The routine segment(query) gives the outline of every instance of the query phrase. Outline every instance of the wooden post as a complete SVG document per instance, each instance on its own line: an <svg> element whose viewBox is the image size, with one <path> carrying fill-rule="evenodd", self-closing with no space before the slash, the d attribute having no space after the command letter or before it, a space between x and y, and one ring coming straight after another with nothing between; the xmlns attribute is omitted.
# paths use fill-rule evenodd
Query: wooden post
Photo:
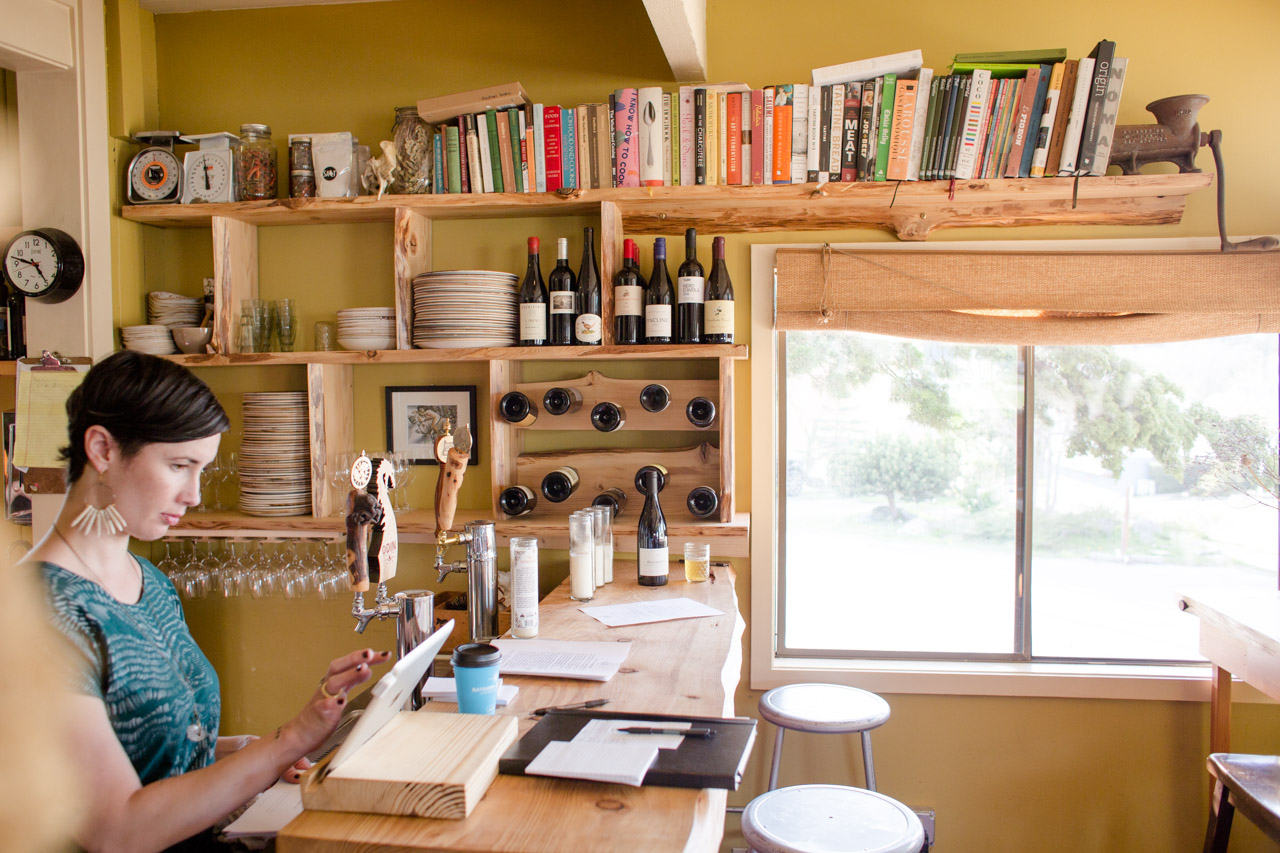
<svg viewBox="0 0 1280 853"><path fill-rule="evenodd" d="M328 486L326 466L329 455L352 448L354 440L353 366L349 365L312 363L307 365L308 394L310 424L312 509L313 517L322 518L336 511L335 500Z"/></svg>
<svg viewBox="0 0 1280 853"><path fill-rule="evenodd" d="M215 285L213 342L216 350L224 354L240 352L239 339L239 323L242 300L258 298L258 240L257 227L239 220L216 215L211 218L214 253L214 273Z"/></svg>
<svg viewBox="0 0 1280 853"><path fill-rule="evenodd" d="M613 277L622 266L623 232L623 222L621 212L617 204L611 201L602 201L601 206L601 255L603 344L607 346L615 343L614 335L615 323L612 302L612 287Z"/></svg>
<svg viewBox="0 0 1280 853"><path fill-rule="evenodd" d="M394 218L394 256L396 335L396 348L402 350L412 349L413 303L412 281L415 276L431 270L431 221L429 217L412 209L396 207Z"/></svg>
<svg viewBox="0 0 1280 853"><path fill-rule="evenodd" d="M494 518L499 519L498 497L504 488L515 483L516 469L516 460L522 448L523 441L518 431L499 416L498 404L503 395L514 388L516 365L513 361L491 361L489 365L490 413L490 448L491 502Z"/></svg>
<svg viewBox="0 0 1280 853"><path fill-rule="evenodd" d="M720 482L721 500L719 512L719 520L726 523L732 521L735 508L735 452L734 393L734 360L729 358L719 358L719 392L718 411L720 442Z"/></svg>

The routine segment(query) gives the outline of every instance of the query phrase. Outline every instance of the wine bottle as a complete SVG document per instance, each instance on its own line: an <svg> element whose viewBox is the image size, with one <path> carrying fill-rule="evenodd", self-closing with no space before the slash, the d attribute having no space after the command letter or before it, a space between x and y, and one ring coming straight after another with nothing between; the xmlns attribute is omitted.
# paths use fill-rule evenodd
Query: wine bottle
<svg viewBox="0 0 1280 853"><path fill-rule="evenodd" d="M543 281L539 258L539 239L531 236L528 240L528 262L526 272L517 295L519 306L519 336L518 345L523 346L541 346L546 344L548 319L547 314L548 293Z"/></svg>
<svg viewBox="0 0 1280 853"><path fill-rule="evenodd" d="M706 296L706 281L703 267L696 258L696 228L687 228L685 234L686 257L677 272L677 341L682 344L693 344L700 343L702 339L704 304Z"/></svg>
<svg viewBox="0 0 1280 853"><path fill-rule="evenodd" d="M665 487L666 479L668 475L668 470L665 466L658 464L652 464L643 466L637 470L634 481L636 489L641 495L647 494L647 475L651 470L657 473L658 477L658 489L660 493Z"/></svg>
<svg viewBox="0 0 1280 853"><path fill-rule="evenodd" d="M594 251L594 229L587 226L584 230L584 245L582 259L577 281L577 314L574 327L574 341L580 345L600 345L602 341L602 299L600 274Z"/></svg>
<svg viewBox="0 0 1280 853"><path fill-rule="evenodd" d="M615 343L620 345L639 344L641 340L644 315L644 299L645 283L641 275L637 259L636 245L633 240L627 238L624 242L622 266L615 275L613 281L613 305L615 317Z"/></svg>
<svg viewBox="0 0 1280 853"><path fill-rule="evenodd" d="M621 514L625 508L627 501L627 493L623 490L615 487L611 487L606 489L593 499L592 505L609 507L614 518Z"/></svg>
<svg viewBox="0 0 1280 853"><path fill-rule="evenodd" d="M9 360L17 357L10 354L10 324L9 311L8 306L0 303L0 360Z"/></svg>
<svg viewBox="0 0 1280 853"><path fill-rule="evenodd" d="M578 487L580 480L577 470L571 466L562 466L547 474L543 479L541 485L542 494L551 502L558 503L565 501L575 492Z"/></svg>
<svg viewBox="0 0 1280 853"><path fill-rule="evenodd" d="M691 514L698 518L706 518L711 516L719 509L719 496L715 490L706 486L697 486L687 496L686 505Z"/></svg>
<svg viewBox="0 0 1280 853"><path fill-rule="evenodd" d="M625 411L615 403L605 401L598 404L593 408L590 417L592 425L601 432L610 432L619 430L625 424Z"/></svg>
<svg viewBox="0 0 1280 853"><path fill-rule="evenodd" d="M6 301L8 312L7 330L8 334L8 353L7 358L12 359L27 357L25 313L25 295L15 288L9 287L6 294Z"/></svg>
<svg viewBox="0 0 1280 853"><path fill-rule="evenodd" d="M649 384L642 389L639 396L640 403L645 410L652 413L658 413L664 411L670 404L670 392L666 387L660 384Z"/></svg>
<svg viewBox="0 0 1280 853"><path fill-rule="evenodd" d="M674 296L673 288L666 266L666 251L665 238L659 237L654 240L654 263L648 287L645 296L645 344L666 344L672 341L672 315Z"/></svg>
<svg viewBox="0 0 1280 853"><path fill-rule="evenodd" d="M557 416L568 414L578 411L581 407L583 399L579 390L575 388L559 387L553 387L544 394L543 400L544 408L549 414Z"/></svg>
<svg viewBox="0 0 1280 853"><path fill-rule="evenodd" d="M530 513L537 505L537 495L530 487L523 485L514 485L506 488L500 493L498 502L500 510L509 517L516 517Z"/></svg>
<svg viewBox="0 0 1280 853"><path fill-rule="evenodd" d="M690 400L686 407L686 416L690 423L698 429L708 429L714 422L716 418L716 405L708 398L699 396Z"/></svg>
<svg viewBox="0 0 1280 853"><path fill-rule="evenodd" d="M669 571L669 555L666 524L658 498L658 472L650 469L646 475L647 486L645 502L637 524L638 583L643 586L659 586L667 584Z"/></svg>
<svg viewBox="0 0 1280 853"><path fill-rule="evenodd" d="M537 411L536 406L523 392L513 391L504 395L499 402L499 413L504 420L516 426L527 427L532 425L537 419Z"/></svg>
<svg viewBox="0 0 1280 853"><path fill-rule="evenodd" d="M716 236L713 241L713 260L712 269L707 282L703 337L704 343L715 344L732 344L734 340L734 291L725 260L725 238Z"/></svg>
<svg viewBox="0 0 1280 853"><path fill-rule="evenodd" d="M576 311L575 277L569 266L567 256L568 238L557 238L557 263L548 278L548 296L550 301L549 316L549 340L552 345L571 345L573 341L573 330Z"/></svg>

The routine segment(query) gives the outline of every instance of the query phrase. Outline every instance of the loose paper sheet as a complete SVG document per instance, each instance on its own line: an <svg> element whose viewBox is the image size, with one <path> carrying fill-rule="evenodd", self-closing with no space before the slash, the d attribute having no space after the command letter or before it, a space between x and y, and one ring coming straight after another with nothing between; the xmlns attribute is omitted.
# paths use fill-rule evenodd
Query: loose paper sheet
<svg viewBox="0 0 1280 853"><path fill-rule="evenodd" d="M610 627L615 627L718 615L724 615L722 611L685 597L633 603L578 608L584 613Z"/></svg>
<svg viewBox="0 0 1280 853"><path fill-rule="evenodd" d="M224 830L224 834L230 838L249 836L273 836L288 823L303 812L300 785L278 781L270 788L261 794L245 812Z"/></svg>
<svg viewBox="0 0 1280 853"><path fill-rule="evenodd" d="M505 638L492 641L503 652L499 670L502 675L525 675L603 681L608 681L618 670L629 650L628 643L509 639Z"/></svg>
<svg viewBox="0 0 1280 853"><path fill-rule="evenodd" d="M644 743L655 746L660 749L678 749L685 739L682 735L645 735L621 732L620 729L626 727L638 727L672 729L689 729L693 723L686 721L681 722L642 720L625 720L624 719L593 719L574 736L571 742L578 743L611 744L630 743L642 738Z"/></svg>
<svg viewBox="0 0 1280 853"><path fill-rule="evenodd" d="M650 743L610 743L578 742L576 737L574 741L550 741L525 769L526 774L589 780L639 786L658 755L658 747Z"/></svg>
<svg viewBox="0 0 1280 853"><path fill-rule="evenodd" d="M438 677L433 677L428 678L420 693L424 699L438 701L457 703L456 678ZM496 702L497 707L507 705L519 691L519 685L505 685L500 678Z"/></svg>

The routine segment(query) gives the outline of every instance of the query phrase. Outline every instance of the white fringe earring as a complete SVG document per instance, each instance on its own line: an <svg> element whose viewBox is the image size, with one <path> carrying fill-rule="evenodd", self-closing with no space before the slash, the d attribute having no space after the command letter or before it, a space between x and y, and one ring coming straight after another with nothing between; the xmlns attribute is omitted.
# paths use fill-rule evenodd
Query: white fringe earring
<svg viewBox="0 0 1280 853"><path fill-rule="evenodd" d="M127 524L116 507L112 490L103 482L101 473L97 482L91 489L103 489L107 493L105 505L101 507L95 506L91 495L87 500L84 508L71 523L72 528L90 536L116 535L125 531Z"/></svg>

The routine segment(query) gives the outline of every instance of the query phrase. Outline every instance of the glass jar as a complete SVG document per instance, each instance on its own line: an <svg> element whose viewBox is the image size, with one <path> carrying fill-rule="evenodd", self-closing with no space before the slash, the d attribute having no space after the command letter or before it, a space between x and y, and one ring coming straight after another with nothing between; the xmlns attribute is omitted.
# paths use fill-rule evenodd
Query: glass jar
<svg viewBox="0 0 1280 853"><path fill-rule="evenodd" d="M316 196L316 185L313 161L311 137L295 137L290 144L290 185L289 194L291 198L312 198Z"/></svg>
<svg viewBox="0 0 1280 853"><path fill-rule="evenodd" d="M420 194L430 192L432 164L431 142L432 136L430 126L419 116L416 106L396 107L396 117L393 134L396 165L389 191L394 194Z"/></svg>
<svg viewBox="0 0 1280 853"><path fill-rule="evenodd" d="M240 143L236 155L236 173L240 200L252 200L273 199L277 198L277 154L269 126L261 124L243 124L240 131Z"/></svg>

